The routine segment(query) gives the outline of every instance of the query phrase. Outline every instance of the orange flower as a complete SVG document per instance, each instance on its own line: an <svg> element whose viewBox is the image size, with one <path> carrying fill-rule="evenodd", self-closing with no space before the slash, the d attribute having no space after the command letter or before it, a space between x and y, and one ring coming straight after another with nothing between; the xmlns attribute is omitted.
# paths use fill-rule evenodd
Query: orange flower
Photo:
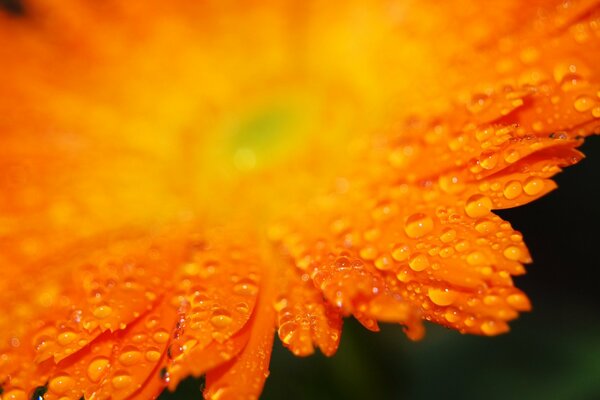
<svg viewBox="0 0 600 400"><path fill-rule="evenodd" d="M513 286L511 276L524 273L523 264L531 261L521 235L491 211L526 204L556 188L550 177L583 157L576 149L586 135L598 132L600 113L600 5L599 1L540 2L410 1L264 1L142 2L63 0L4 1L0 22L0 161L2 166L0 208L0 383L2 400L155 398L166 386L173 390L185 376L206 374L206 398L257 398L267 377L274 330L293 353L305 357L317 347L328 356L337 351L343 317L354 316L368 329L376 331L378 321L401 323L412 340L423 336L422 319L468 333L494 335L508 331L507 322L531 307L526 296Z"/></svg>

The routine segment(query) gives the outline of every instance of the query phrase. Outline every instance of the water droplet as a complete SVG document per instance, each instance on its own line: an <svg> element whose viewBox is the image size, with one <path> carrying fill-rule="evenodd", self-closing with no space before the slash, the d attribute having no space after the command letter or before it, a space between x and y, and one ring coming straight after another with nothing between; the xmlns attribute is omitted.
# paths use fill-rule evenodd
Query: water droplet
<svg viewBox="0 0 600 400"><path fill-rule="evenodd" d="M248 279L241 279L234 287L234 293L240 295L253 296L257 294L258 290L258 286L252 281Z"/></svg>
<svg viewBox="0 0 600 400"><path fill-rule="evenodd" d="M401 262L407 260L410 254L410 250L408 246L406 245L398 245L393 249L392 254L392 258L397 261Z"/></svg>
<svg viewBox="0 0 600 400"><path fill-rule="evenodd" d="M385 255L382 256L376 259L374 263L376 268L380 270L389 270L393 265L393 263L389 256Z"/></svg>
<svg viewBox="0 0 600 400"><path fill-rule="evenodd" d="M485 265L488 261L486 256L482 253L478 251L476 251L469 254L466 259L467 263L474 266L477 265Z"/></svg>
<svg viewBox="0 0 600 400"><path fill-rule="evenodd" d="M481 167L487 170L490 170L496 167L498 161L498 157L497 153L491 151L487 151L482 153L480 158L479 163Z"/></svg>
<svg viewBox="0 0 600 400"><path fill-rule="evenodd" d="M298 328L298 324L292 321L290 321L283 323L279 328L278 333L281 340L284 344L288 344L289 345L293 338L295 333L296 332Z"/></svg>
<svg viewBox="0 0 600 400"><path fill-rule="evenodd" d="M112 313L112 309L110 306L106 305L101 305L103 306L99 306L94 309L93 314L96 318L101 319L103 319L109 317Z"/></svg>
<svg viewBox="0 0 600 400"><path fill-rule="evenodd" d="M439 185L441 189L447 193L452 194L457 194L465 190L466 184L462 181L461 181L459 177L455 175L442 175L438 180Z"/></svg>
<svg viewBox="0 0 600 400"><path fill-rule="evenodd" d="M422 213L417 213L408 217L405 224L405 231L408 237L413 238L418 238L422 237L426 235L432 231L434 227L434 223L432 218Z"/></svg>
<svg viewBox="0 0 600 400"><path fill-rule="evenodd" d="M534 196L542 192L544 188L544 182L541 178L532 177L527 179L523 187L524 191L527 195Z"/></svg>
<svg viewBox="0 0 600 400"><path fill-rule="evenodd" d="M74 332L70 331L66 331L61 333L57 336L57 341L61 346L65 346L70 344L76 340L77 338L78 340L78 335Z"/></svg>
<svg viewBox="0 0 600 400"><path fill-rule="evenodd" d="M457 234L455 230L450 228L446 228L442 233L440 236L440 240L444 243L449 243L456 239Z"/></svg>
<svg viewBox="0 0 600 400"><path fill-rule="evenodd" d="M591 97L586 95L583 95L578 97L575 101L573 105L575 109L579 112L584 112L590 110L594 105L594 101Z"/></svg>
<svg viewBox="0 0 600 400"><path fill-rule="evenodd" d="M369 245L360 249L359 254L362 259L367 260L374 260L377 256L378 252L376 247Z"/></svg>
<svg viewBox="0 0 600 400"><path fill-rule="evenodd" d="M516 246L510 246L505 249L503 253L506 258L513 261L518 261L521 257L522 253L520 248Z"/></svg>
<svg viewBox="0 0 600 400"><path fill-rule="evenodd" d="M4 399L2 400L27 400L27 397L26 392L20 389L12 389L4 394L2 398ZM32 395L32 400L34 400L34 398ZM36 397L35 400L39 400Z"/></svg>
<svg viewBox="0 0 600 400"><path fill-rule="evenodd" d="M132 384L133 380L133 379L130 375L125 372L119 372L112 378L111 382L113 387L117 390L125 389L126 388Z"/></svg>
<svg viewBox="0 0 600 400"><path fill-rule="evenodd" d="M161 330L163 329L156 331L153 335L153 339L155 342L160 344L165 343L169 340L169 333L165 330Z"/></svg>
<svg viewBox="0 0 600 400"><path fill-rule="evenodd" d="M527 311L531 309L531 305L530 302L527 297L523 294L519 293L515 293L508 296L506 300L509 305L510 305L517 310L522 311Z"/></svg>
<svg viewBox="0 0 600 400"><path fill-rule="evenodd" d="M97 357L90 362L87 369L87 375L90 380L95 383L100 380L105 370L109 365L109 360L105 357Z"/></svg>
<svg viewBox="0 0 600 400"><path fill-rule="evenodd" d="M229 312L225 310L215 310L210 319L211 324L217 329L222 329L228 327L233 321L233 320Z"/></svg>
<svg viewBox="0 0 600 400"><path fill-rule="evenodd" d="M522 194L523 188L520 182L515 180L508 182L505 186L503 192L505 198L509 200L510 200L514 199L518 197Z"/></svg>
<svg viewBox="0 0 600 400"><path fill-rule="evenodd" d="M467 110L473 113L479 113L485 109L489 102L489 96L483 93L477 93L472 96L471 99L467 105Z"/></svg>
<svg viewBox="0 0 600 400"><path fill-rule="evenodd" d="M132 346L124 347L118 359L119 362L125 366L131 366L139 363L142 359L142 354L137 348Z"/></svg>
<svg viewBox="0 0 600 400"><path fill-rule="evenodd" d="M465 206L465 211L469 217L476 218L484 217L489 214L492 208L492 201L486 196L477 194L470 197L467 202Z"/></svg>
<svg viewBox="0 0 600 400"><path fill-rule="evenodd" d="M68 375L64 374L63 375L59 375L51 379L48 385L48 389L54 393L59 394L63 394L74 388L76 381Z"/></svg>
<svg viewBox="0 0 600 400"><path fill-rule="evenodd" d="M486 335L491 336L497 335L504 332L508 329L507 324L501 321L496 321L490 320L483 323L482 323L480 327L482 332Z"/></svg>
<svg viewBox="0 0 600 400"><path fill-rule="evenodd" d="M451 304L457 299L458 293L449 289L429 288L428 291L428 295L433 303L439 306L447 306Z"/></svg>
<svg viewBox="0 0 600 400"><path fill-rule="evenodd" d="M428 257L424 254L420 253L416 253L413 257L412 256L409 262L409 266L412 270L417 271L417 272L422 271L429 267L430 263Z"/></svg>
<svg viewBox="0 0 600 400"><path fill-rule="evenodd" d="M504 157L504 159L507 163L511 164L514 163L520 159L520 155L518 151L514 150L511 150L513 151L509 151Z"/></svg>
<svg viewBox="0 0 600 400"><path fill-rule="evenodd" d="M161 358L161 354L158 350L158 349L153 348L146 351L145 356L146 360L152 362L156 362Z"/></svg>

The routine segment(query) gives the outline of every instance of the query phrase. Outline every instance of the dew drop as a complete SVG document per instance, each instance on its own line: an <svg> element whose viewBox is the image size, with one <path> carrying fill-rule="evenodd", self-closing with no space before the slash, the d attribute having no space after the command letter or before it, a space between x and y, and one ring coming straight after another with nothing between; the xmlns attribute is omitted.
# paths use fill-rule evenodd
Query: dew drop
<svg viewBox="0 0 600 400"><path fill-rule="evenodd" d="M223 329L229 326L233 321L233 320L229 312L225 310L215 310L210 319L211 324L217 329Z"/></svg>
<svg viewBox="0 0 600 400"><path fill-rule="evenodd" d="M426 235L432 231L434 227L434 223L432 218L422 213L417 213L408 217L405 224L405 231L409 238L418 238L422 237Z"/></svg>
<svg viewBox="0 0 600 400"><path fill-rule="evenodd" d="M485 109L489 101L489 96L483 93L477 93L472 96L471 99L467 105L467 109L472 113L479 113Z"/></svg>
<svg viewBox="0 0 600 400"><path fill-rule="evenodd" d="M283 343L289 345L293 338L295 333L296 332L298 328L298 324L297 323L292 321L290 321L283 323L279 328L278 333L280 338Z"/></svg>
<svg viewBox="0 0 600 400"><path fill-rule="evenodd" d="M401 262L407 260L410 254L410 250L408 246L406 245L398 245L393 249L392 254L392 258L397 261Z"/></svg>
<svg viewBox="0 0 600 400"><path fill-rule="evenodd" d="M525 193L528 195L533 196L537 195L543 191L544 187L544 183L542 179L534 177L532 177L527 179L525 183L523 188Z"/></svg>
<svg viewBox="0 0 600 400"><path fill-rule="evenodd" d="M452 291L448 289L428 288L428 295L432 302L439 306L447 306L453 303L456 299L458 295L455 291Z"/></svg>
<svg viewBox="0 0 600 400"><path fill-rule="evenodd" d="M575 101L573 105L576 111L580 112L584 112L590 110L594 105L594 101L591 97L586 95L583 95L578 97Z"/></svg>
<svg viewBox="0 0 600 400"><path fill-rule="evenodd" d="M234 286L233 290L235 294L248 296L252 296L256 295L258 291L258 287L254 282L249 279L242 279Z"/></svg>
<svg viewBox="0 0 600 400"><path fill-rule="evenodd" d="M423 271L424 270L429 267L430 263L428 258L425 254L419 253L417 254L416 254L412 257L411 258L409 262L409 267L413 270L417 272Z"/></svg>
<svg viewBox="0 0 600 400"><path fill-rule="evenodd" d="M490 152L485 152L481 154L481 157L479 163L481 167L487 170L491 170L491 169L495 168L498 162L498 157L497 153L489 151Z"/></svg>
<svg viewBox="0 0 600 400"><path fill-rule="evenodd" d="M518 151L514 150L509 152L504 156L504 160L508 163L510 164L514 163L520 159L520 155Z"/></svg>
<svg viewBox="0 0 600 400"><path fill-rule="evenodd" d="M523 294L519 293L514 293L516 294L509 295L506 299L507 303L511 306L517 310L522 311L527 311L531 309L531 306L530 302L527 297Z"/></svg>
<svg viewBox="0 0 600 400"><path fill-rule="evenodd" d="M450 228L445 228L440 237L440 240L444 243L449 243L456 239L457 234L455 230Z"/></svg>
<svg viewBox="0 0 600 400"><path fill-rule="evenodd" d="M145 359L150 362L157 362L161 357L161 353L155 348L154 348L147 350L145 353Z"/></svg>
<svg viewBox="0 0 600 400"><path fill-rule="evenodd" d="M128 374L124 372L119 372L112 378L111 382L113 387L117 390L125 389L126 388L131 385L132 381L133 383L133 378Z"/></svg>
<svg viewBox="0 0 600 400"><path fill-rule="evenodd" d="M128 346L123 349L118 359L120 363L126 366L131 366L139 363L142 359L142 354L137 348L132 346Z"/></svg>
<svg viewBox="0 0 600 400"><path fill-rule="evenodd" d="M105 357L97 357L90 362L87 369L87 375L90 380L95 383L100 380L105 370L109 365L109 360Z"/></svg>
<svg viewBox="0 0 600 400"><path fill-rule="evenodd" d="M466 259L467 263L474 266L477 265L483 265L487 263L487 257L482 253L478 251L476 251L469 254Z"/></svg>
<svg viewBox="0 0 600 400"><path fill-rule="evenodd" d="M393 266L393 262L392 261L388 255L383 255L375 260L374 264L377 269L382 270L388 270Z"/></svg>
<svg viewBox="0 0 600 400"><path fill-rule="evenodd" d="M509 182L505 185L503 192L504 197L509 200L515 199L521 195L523 191L523 187L519 181L514 180Z"/></svg>
<svg viewBox="0 0 600 400"><path fill-rule="evenodd" d="M27 400L27 397L26 392L20 389L12 389L4 394L2 398L5 400ZM32 400L37 400L40 398L44 398L42 397L33 397L32 395Z"/></svg>
<svg viewBox="0 0 600 400"><path fill-rule="evenodd" d="M74 388L76 382L73 378L68 375L64 374L65 375L59 375L51 379L48 385L49 390L57 394L63 394Z"/></svg>
<svg viewBox="0 0 600 400"><path fill-rule="evenodd" d="M480 327L482 332L486 335L491 336L497 335L507 330L506 324L502 322L498 321L489 320L482 323Z"/></svg>
<svg viewBox="0 0 600 400"><path fill-rule="evenodd" d="M445 312L444 317L448 322L453 323L454 323L460 320L461 318L460 313L456 310L452 308L450 308Z"/></svg>
<svg viewBox="0 0 600 400"><path fill-rule="evenodd" d="M169 333L165 330L157 330L153 335L153 339L155 342L160 344L165 343L169 340Z"/></svg>
<svg viewBox="0 0 600 400"><path fill-rule="evenodd" d="M74 332L70 331L66 331L61 333L57 336L57 341L61 346L65 346L70 344L76 340L77 338L78 340L78 335Z"/></svg>
<svg viewBox="0 0 600 400"><path fill-rule="evenodd" d="M94 316L99 319L103 319L109 317L112 313L112 309L110 306L106 305L102 305L97 307L96 307L93 312Z"/></svg>
<svg viewBox="0 0 600 400"><path fill-rule="evenodd" d="M439 185L442 190L447 193L452 194L457 194L461 192L466 188L466 184L460 180L459 176L451 175L442 175L438 180Z"/></svg>
<svg viewBox="0 0 600 400"><path fill-rule="evenodd" d="M376 248L373 246L369 245L360 249L359 254L362 259L367 260L374 260L377 256L378 252Z"/></svg>
<svg viewBox="0 0 600 400"><path fill-rule="evenodd" d="M520 248L516 246L510 246L505 249L503 253L506 258L513 261L518 261L521 257L522 253Z"/></svg>
<svg viewBox="0 0 600 400"><path fill-rule="evenodd" d="M486 196L477 194L470 197L467 201L465 207L465 211L469 217L476 218L484 217L489 214L492 208L492 201Z"/></svg>

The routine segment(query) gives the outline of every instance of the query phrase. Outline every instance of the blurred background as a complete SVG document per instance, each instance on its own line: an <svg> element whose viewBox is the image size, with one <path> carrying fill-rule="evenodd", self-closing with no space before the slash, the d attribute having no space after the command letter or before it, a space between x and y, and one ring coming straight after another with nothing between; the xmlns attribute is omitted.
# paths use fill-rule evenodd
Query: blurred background
<svg viewBox="0 0 600 400"><path fill-rule="evenodd" d="M319 354L306 358L296 358L276 340L268 379L261 400L287 399L389 399L420 400L441 398L450 399L520 399L593 400L600 399L600 281L597 277L600 262L600 137L591 137L581 149L588 158L555 177L560 189L531 204L499 213L523 233L534 259L525 276L516 278L516 284L530 296L534 309L511 324L512 332L493 338L464 335L428 323L425 340L414 343L405 338L400 326L383 325L380 334L371 333L351 319L346 320L339 350L333 358L327 358ZM177 392L162 394L160 400L197 399L200 380L189 379L181 384Z"/></svg>

